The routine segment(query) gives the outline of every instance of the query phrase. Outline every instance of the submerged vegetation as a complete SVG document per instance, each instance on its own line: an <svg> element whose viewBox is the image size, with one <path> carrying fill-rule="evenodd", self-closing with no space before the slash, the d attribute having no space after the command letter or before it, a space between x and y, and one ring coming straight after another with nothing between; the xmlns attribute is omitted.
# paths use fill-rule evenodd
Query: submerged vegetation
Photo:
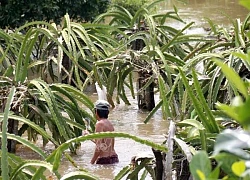
<svg viewBox="0 0 250 180"><path fill-rule="evenodd" d="M227 178L232 179L248 179L250 175L249 164L250 157L249 150L250 129L249 98L249 75L250 65L249 42L249 15L242 23L238 18L233 22L231 30L218 26L209 20L211 30L205 34L185 34L185 30L191 28L193 23L186 24L182 29L176 29L168 25L168 20L183 21L179 16L177 8L167 13L154 13L154 9L159 0L141 7L132 13L123 7L114 5L109 11L100 15L91 23L78 23L71 20L67 13L60 24L50 23L43 21L30 22L12 31L0 30L0 86L1 160L1 179L44 179L48 178L42 173L47 169L58 179L98 179L74 162L68 150L74 154L83 141L104 137L123 137L145 144L162 153L163 164L168 164L160 175L156 173L157 169L147 165L153 162L151 158L138 159L133 170L127 165L116 175L115 179L137 179L140 170L146 168L140 179L144 179L149 172L153 179L172 177L172 170L176 170L179 179L191 177L198 180ZM134 98L153 84L154 92L159 92L160 100L152 109L145 120L146 124L157 110L161 110L163 119L171 120L168 140L161 145L153 143L132 135L118 132L114 133L94 133L82 137L82 131L88 128L93 132L95 121L92 102L84 92L87 86L96 82L101 86L107 87L107 98L112 106L122 101L126 104L130 104L125 91L127 87ZM14 154L16 141L30 148L40 156L41 160L30 160L22 159ZM58 173L62 156L66 157L78 170L64 175ZM44 147L49 141L55 146L55 150L49 155L35 144L38 136L42 136ZM133 85L133 77L137 73L146 73L143 86L137 90ZM28 139L21 137L26 131L28 135ZM103 24L108 16L109 22ZM202 69L197 68L200 64Z"/></svg>

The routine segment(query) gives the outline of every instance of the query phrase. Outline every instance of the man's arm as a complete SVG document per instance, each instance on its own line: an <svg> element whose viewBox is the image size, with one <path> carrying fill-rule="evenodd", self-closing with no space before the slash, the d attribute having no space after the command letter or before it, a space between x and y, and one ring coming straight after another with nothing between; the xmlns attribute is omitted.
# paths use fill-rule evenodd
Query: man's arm
<svg viewBox="0 0 250 180"><path fill-rule="evenodd" d="M96 146L94 154L91 160L91 164L94 164L97 159L99 156L101 152L99 148L97 147Z"/></svg>
<svg viewBox="0 0 250 180"><path fill-rule="evenodd" d="M101 153L100 144L101 146L102 139L98 139L94 140L94 141L96 145L95 151L91 160L91 164L94 164L97 159ZM103 130L101 123L98 122L96 125L95 130L95 132L102 132Z"/></svg>

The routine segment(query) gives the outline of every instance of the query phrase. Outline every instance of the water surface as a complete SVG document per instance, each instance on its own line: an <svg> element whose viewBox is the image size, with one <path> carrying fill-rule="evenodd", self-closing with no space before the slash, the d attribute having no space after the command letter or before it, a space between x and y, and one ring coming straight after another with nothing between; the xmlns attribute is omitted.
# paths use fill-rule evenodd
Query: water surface
<svg viewBox="0 0 250 180"><path fill-rule="evenodd" d="M162 119L161 112L159 111L155 114L153 118L146 124L143 122L148 114L139 110L137 106L137 100L132 98L128 93L128 97L131 103L129 106L122 103L118 105L113 109L111 110L109 118L114 126L116 132L120 132L127 133L134 135L143 139L148 140L160 144L165 140L165 134L167 134L168 125L168 121ZM87 141L82 143L77 153L73 158L77 165L87 170L92 174L98 176L102 180L110 180L114 178L116 174L126 166L129 165L132 157L144 153L149 154L153 156L151 148L145 145L136 142L130 139L124 138L116 138L115 149L119 157L120 163L113 165L94 165L90 164L91 159L95 148L95 144L91 141ZM37 154L26 148L20 145L16 153L24 158L31 159L38 159ZM75 170L75 169L67 159L63 159L61 163L60 170L60 174L65 174ZM48 153L52 152L54 148L53 144L49 144L43 149ZM97 100L97 94L96 93L92 94L89 94L90 99L94 102ZM37 145L42 147L42 141L38 139ZM151 179L149 176L147 179Z"/></svg>
<svg viewBox="0 0 250 180"><path fill-rule="evenodd" d="M162 2L160 7L160 11L165 12L172 11L174 5L177 8L180 16L186 23L195 22L195 27L208 27L208 23L206 19L209 18L213 22L218 25L223 26L231 26L237 17L238 18L243 22L248 14L249 12L247 9L240 5L238 0L184 0L180 1L176 0L167 0L163 2ZM173 23L175 27L183 27L183 23Z"/></svg>

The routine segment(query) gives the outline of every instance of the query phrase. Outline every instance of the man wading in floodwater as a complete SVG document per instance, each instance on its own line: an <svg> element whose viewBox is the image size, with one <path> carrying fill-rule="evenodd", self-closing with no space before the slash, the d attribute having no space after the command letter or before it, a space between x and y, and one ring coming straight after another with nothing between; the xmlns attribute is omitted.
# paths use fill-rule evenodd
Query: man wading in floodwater
<svg viewBox="0 0 250 180"><path fill-rule="evenodd" d="M118 157L114 149L114 138L104 138L100 139L97 139L94 141L96 145L93 157L92 156L91 164L111 164L119 162ZM103 100L99 100L95 103L95 107L94 109L97 120L97 122L95 126L95 132L110 132L114 131L114 127L108 119L109 112L109 108L110 106L108 102ZM87 135L87 132L83 133Z"/></svg>

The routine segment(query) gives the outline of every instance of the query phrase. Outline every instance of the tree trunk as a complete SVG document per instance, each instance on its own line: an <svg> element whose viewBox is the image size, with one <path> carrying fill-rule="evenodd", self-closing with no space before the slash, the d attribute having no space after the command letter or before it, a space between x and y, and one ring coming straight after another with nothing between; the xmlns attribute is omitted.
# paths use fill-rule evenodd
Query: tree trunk
<svg viewBox="0 0 250 180"><path fill-rule="evenodd" d="M17 135L18 133L18 121L17 121L13 119L8 119L8 125L7 129L8 128L7 132L10 134L14 134ZM15 153L16 149L16 143L18 143L14 140L8 139L7 142L7 146L8 152ZM3 98L0 103L1 105L0 112L4 112L5 107L7 100L7 98ZM2 123L0 123L0 129L2 132ZM15 110L14 109L15 114L18 114L18 112L19 111ZM0 140L0 149L2 144L1 145L2 140L1 142ZM12 110L13 112L13 109L11 109Z"/></svg>
<svg viewBox="0 0 250 180"><path fill-rule="evenodd" d="M65 69L65 70L70 71L72 64L72 63L68 56L64 53L63 55L62 64ZM62 70L61 75L62 79L62 83L67 84L71 84L71 82L70 78L64 70Z"/></svg>
<svg viewBox="0 0 250 180"><path fill-rule="evenodd" d="M138 103L139 109L147 110L150 111L155 107L154 92L154 83L151 83L151 84L139 93L138 98ZM145 84L147 84L148 81L150 76L151 76L149 73L144 71L145 70L140 70L138 74L139 74L138 83L138 88L141 89L143 88Z"/></svg>
<svg viewBox="0 0 250 180"><path fill-rule="evenodd" d="M139 109L151 111L155 106L154 93L154 83L151 83L148 87L139 94L137 98L138 100L138 105ZM148 80L147 77L150 77L151 71L149 74L148 72L144 70L140 70L138 74L139 74L138 82L139 88L140 89L146 84ZM145 44L143 40L139 39L135 40L137 41L132 42L132 47L130 48L134 50L141 51L145 46ZM141 27L140 31L141 30L146 30Z"/></svg>
<svg viewBox="0 0 250 180"><path fill-rule="evenodd" d="M154 154L156 160L156 164L155 171L156 180L162 180L164 171L164 167L163 162L164 158L162 152L158 150L156 150L152 148L152 150Z"/></svg>
<svg viewBox="0 0 250 180"><path fill-rule="evenodd" d="M18 133L18 121L17 121L13 119L9 119L8 122L8 133L17 135ZM7 144L7 146L8 152L15 153L16 151L16 146L17 142L14 140L8 139Z"/></svg>

